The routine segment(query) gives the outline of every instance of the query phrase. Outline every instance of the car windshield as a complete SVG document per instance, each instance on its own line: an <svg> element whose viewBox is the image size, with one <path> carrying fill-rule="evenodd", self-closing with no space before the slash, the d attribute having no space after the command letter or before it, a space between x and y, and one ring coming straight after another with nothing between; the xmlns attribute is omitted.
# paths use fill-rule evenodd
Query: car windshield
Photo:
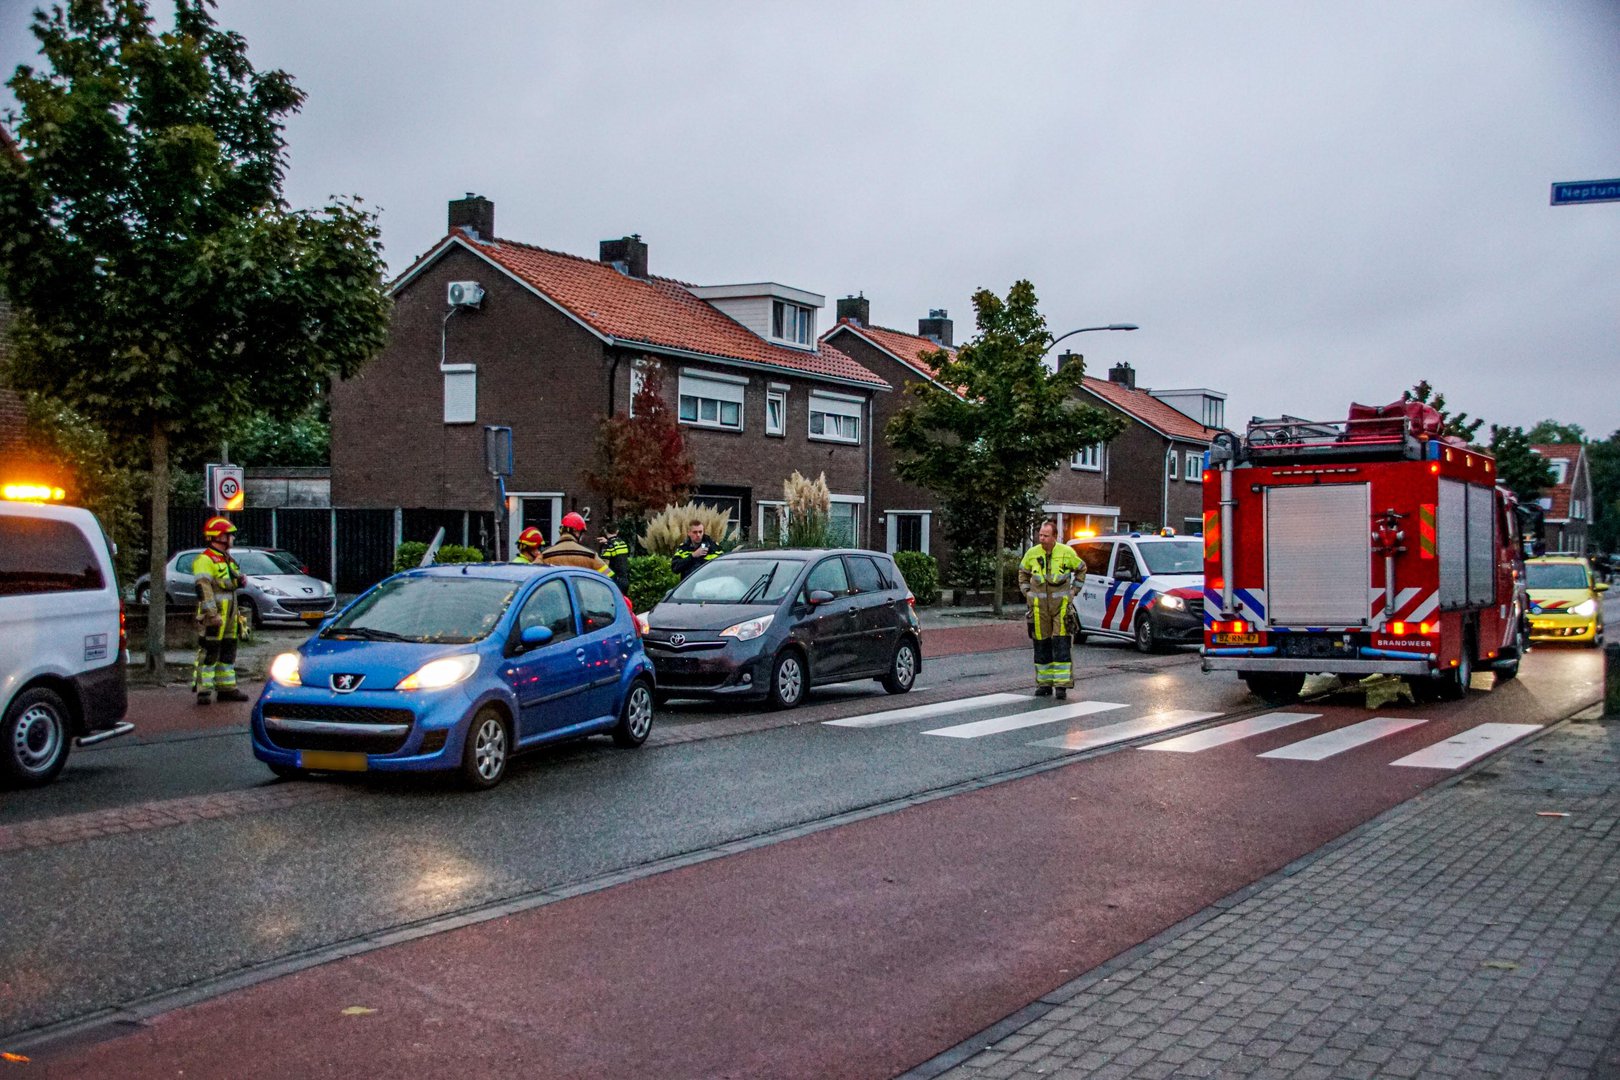
<svg viewBox="0 0 1620 1080"><path fill-rule="evenodd" d="M679 584L669 597L668 601L683 603L748 604L774 605L781 602L791 589L804 565L802 561L764 557L754 558L739 558L733 557L706 563Z"/></svg>
<svg viewBox="0 0 1620 1080"><path fill-rule="evenodd" d="M495 629L520 585L517 581L458 576L428 576L400 577L385 581L360 598L321 633L323 637L431 643L466 643L484 639Z"/></svg>
<svg viewBox="0 0 1620 1080"><path fill-rule="evenodd" d="M297 562L290 562L290 557L285 553L254 550L235 550L232 555L245 575L254 576L266 576L296 574L302 573Z"/></svg>
<svg viewBox="0 0 1620 1080"><path fill-rule="evenodd" d="M1202 540L1179 540L1160 543L1143 543L1139 548L1149 573L1154 575L1167 574L1202 574L1204 569Z"/></svg>
<svg viewBox="0 0 1620 1080"><path fill-rule="evenodd" d="M1528 587L1534 589L1588 589L1588 582L1585 568L1576 563L1537 563L1531 562L1526 565Z"/></svg>

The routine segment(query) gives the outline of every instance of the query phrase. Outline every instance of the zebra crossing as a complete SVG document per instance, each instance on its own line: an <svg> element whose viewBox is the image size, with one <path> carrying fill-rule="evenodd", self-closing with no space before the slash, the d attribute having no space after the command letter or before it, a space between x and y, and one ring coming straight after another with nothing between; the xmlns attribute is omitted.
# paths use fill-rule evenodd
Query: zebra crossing
<svg viewBox="0 0 1620 1080"><path fill-rule="evenodd" d="M1072 727L1059 736L1036 739L1022 745L1079 753L1166 735L1138 747L1146 751L1195 754L1322 718L1323 713L1285 710L1212 724L1187 733L1174 734L1181 729L1220 720L1225 713L1174 708L1127 718L1109 715L1099 724ZM822 726L869 730L978 712L992 712L988 717L919 730L916 734L958 740L974 740L1110 714L1130 708L1126 703L1086 700L1029 708L1032 699L1020 693L996 693L825 721ZM1374 717L1305 738L1254 755L1261 760L1319 763L1429 723L1424 718ZM1540 729L1538 724L1484 723L1388 763L1392 766L1452 771L1462 768Z"/></svg>

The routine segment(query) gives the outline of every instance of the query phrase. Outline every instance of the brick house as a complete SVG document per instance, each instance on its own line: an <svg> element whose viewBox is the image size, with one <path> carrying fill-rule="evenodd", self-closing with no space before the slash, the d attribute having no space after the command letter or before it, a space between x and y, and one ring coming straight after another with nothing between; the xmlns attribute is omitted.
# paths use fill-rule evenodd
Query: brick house
<svg viewBox="0 0 1620 1080"><path fill-rule="evenodd" d="M1567 552L1584 555L1587 551L1588 533L1593 510L1593 498L1589 463L1583 444L1550 444L1532 446L1530 450L1546 459L1554 474L1554 484L1544 490L1539 501L1545 515L1545 542L1547 552Z"/></svg>
<svg viewBox="0 0 1620 1080"><path fill-rule="evenodd" d="M888 398L889 384L836 348L817 342L815 323L823 296L771 282L701 287L650 274L648 245L636 235L602 242L596 260L496 238L493 202L471 194L449 204L449 233L390 286L394 307L389 344L365 370L332 390L332 500L336 506L480 511L494 501L483 458L484 425L511 426L516 467L507 485L512 534L534 524L551 540L561 513L600 502L582 480L593 459L598 418L628 408L636 362L647 357L661 364L664 387L697 468L696 499L730 508L746 535L758 534L781 509L783 480L795 470L812 477L824 472L833 494L833 523L860 545L868 542L874 398ZM483 293L477 305L448 302L450 284L472 282Z"/></svg>

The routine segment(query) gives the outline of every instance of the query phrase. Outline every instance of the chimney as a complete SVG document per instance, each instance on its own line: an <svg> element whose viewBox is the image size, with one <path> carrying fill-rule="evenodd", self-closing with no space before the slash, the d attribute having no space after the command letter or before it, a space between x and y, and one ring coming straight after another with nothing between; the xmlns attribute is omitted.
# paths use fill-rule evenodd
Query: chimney
<svg viewBox="0 0 1620 1080"><path fill-rule="evenodd" d="M648 245L635 233L620 239L601 241L599 245L599 261L610 264L629 277L643 279L648 278Z"/></svg>
<svg viewBox="0 0 1620 1080"><path fill-rule="evenodd" d="M1083 362L1083 355L1067 350L1057 357L1057 369L1061 371L1069 362Z"/></svg>
<svg viewBox="0 0 1620 1080"><path fill-rule="evenodd" d="M1121 362L1110 369L1108 381L1122 385L1129 389L1136 389L1134 370L1128 363Z"/></svg>
<svg viewBox="0 0 1620 1080"><path fill-rule="evenodd" d="M836 312L837 320L841 322L847 319L856 325L864 327L871 325L869 301L862 294L857 296L847 296L837 301Z"/></svg>
<svg viewBox="0 0 1620 1080"><path fill-rule="evenodd" d="M494 228L494 205L492 201L469 191L464 198L450 201L448 205L448 225L450 232L462 227L478 239L493 239L495 235Z"/></svg>
<svg viewBox="0 0 1620 1080"><path fill-rule="evenodd" d="M946 309L930 309L929 316L918 321L918 334L931 340L942 347L953 347L953 326Z"/></svg>

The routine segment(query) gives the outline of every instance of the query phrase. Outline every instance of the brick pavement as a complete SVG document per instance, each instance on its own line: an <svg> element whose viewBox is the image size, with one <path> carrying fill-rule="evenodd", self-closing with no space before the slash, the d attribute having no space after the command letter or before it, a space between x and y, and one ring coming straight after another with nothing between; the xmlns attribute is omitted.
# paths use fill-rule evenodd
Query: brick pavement
<svg viewBox="0 0 1620 1080"><path fill-rule="evenodd" d="M981 1036L906 1075L950 1080L1205 1077L1620 1077L1620 722L1574 722L1508 752L1461 779L1400 806L1349 837L1042 999Z"/></svg>

